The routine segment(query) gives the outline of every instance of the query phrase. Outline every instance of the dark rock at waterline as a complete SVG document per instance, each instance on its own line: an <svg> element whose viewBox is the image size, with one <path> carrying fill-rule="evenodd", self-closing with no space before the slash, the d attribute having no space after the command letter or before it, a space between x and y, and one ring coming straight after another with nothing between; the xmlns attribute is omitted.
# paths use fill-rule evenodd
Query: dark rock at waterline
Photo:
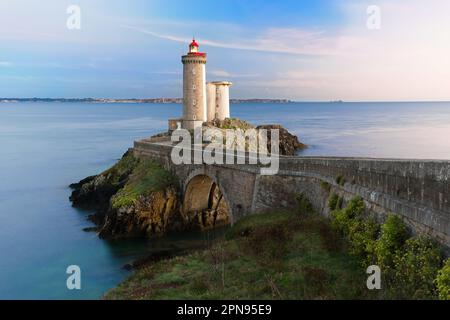
<svg viewBox="0 0 450 320"><path fill-rule="evenodd" d="M140 195L134 203L117 207L112 206L105 214L103 224L99 233L99 238L106 238L135 237L159 235L167 233L169 231L176 230L177 226L176 222L180 220L179 214L180 210L180 203L177 190L173 186L169 186L161 190L156 190Z"/></svg>
<svg viewBox="0 0 450 320"><path fill-rule="evenodd" d="M129 161L125 161L120 165L116 165L100 174L95 176L88 177L76 183L69 185L73 190L69 200L72 201L73 206L83 208L96 209L102 211L106 211L109 206L109 201L114 194L125 185L134 167L133 163L134 159L133 157L129 157L131 151L127 151L121 159L132 159Z"/></svg>
<svg viewBox="0 0 450 320"><path fill-rule="evenodd" d="M84 184L89 183L93 180L95 179L96 175L94 175L85 178L76 183L73 183L68 186L72 189L77 189L81 188Z"/></svg>
<svg viewBox="0 0 450 320"><path fill-rule="evenodd" d="M269 153L271 150L271 129L275 129L279 130L279 154L289 156L295 155L298 150L301 150L307 147L306 145L300 142L297 136L292 134L286 129L280 125L275 125L262 125L255 128L258 129L264 129L268 130L268 140L267 145Z"/></svg>
<svg viewBox="0 0 450 320"><path fill-rule="evenodd" d="M98 231L98 227L88 227L81 229L85 232L96 232Z"/></svg>
<svg viewBox="0 0 450 320"><path fill-rule="evenodd" d="M152 263L173 258L173 257L182 255L187 253L187 250L171 248L172 249L165 249L153 252L149 254L144 257L137 259L131 263L125 264L122 269L129 270L138 269L146 266Z"/></svg>

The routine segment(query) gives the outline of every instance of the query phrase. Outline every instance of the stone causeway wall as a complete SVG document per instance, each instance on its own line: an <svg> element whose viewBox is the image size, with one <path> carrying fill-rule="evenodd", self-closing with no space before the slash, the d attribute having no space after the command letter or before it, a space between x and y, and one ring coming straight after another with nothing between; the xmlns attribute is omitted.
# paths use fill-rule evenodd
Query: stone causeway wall
<svg viewBox="0 0 450 320"><path fill-rule="evenodd" d="M381 222L388 213L399 214L414 233L427 234L435 239L447 248L450 248L450 161L353 158L321 157L280 157L280 167L277 175L269 176L260 175L260 168L256 165L208 165L204 164L174 165L170 157L172 145L153 142L149 140L136 141L133 149L136 156L151 159L159 163L180 178L181 190L185 190L191 179L198 175L206 175L215 180L221 189L231 210L231 221L236 221L244 215L262 212L278 208L289 207L295 204L295 195L302 193L308 197L317 211L328 216L327 200L331 192L343 196L346 202L357 194L363 198L369 211Z"/></svg>

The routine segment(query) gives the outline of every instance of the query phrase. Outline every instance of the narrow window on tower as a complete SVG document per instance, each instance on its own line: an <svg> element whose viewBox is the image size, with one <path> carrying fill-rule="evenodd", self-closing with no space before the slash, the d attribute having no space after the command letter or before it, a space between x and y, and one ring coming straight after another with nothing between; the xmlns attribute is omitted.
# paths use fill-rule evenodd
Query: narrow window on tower
<svg viewBox="0 0 450 320"><path fill-rule="evenodd" d="M192 103L193 103L194 107L195 106L197 102L195 98Z"/></svg>
<svg viewBox="0 0 450 320"><path fill-rule="evenodd" d="M192 88L194 90L196 90L196 85L194 84Z"/></svg>
<svg viewBox="0 0 450 320"><path fill-rule="evenodd" d="M196 69L194 68L192 68L192 74L195 75L196 73Z"/></svg>

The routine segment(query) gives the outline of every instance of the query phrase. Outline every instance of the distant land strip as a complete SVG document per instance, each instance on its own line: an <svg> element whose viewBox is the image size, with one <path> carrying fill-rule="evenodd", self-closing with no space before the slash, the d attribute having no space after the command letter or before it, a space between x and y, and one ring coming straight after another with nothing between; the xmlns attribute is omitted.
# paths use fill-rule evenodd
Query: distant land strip
<svg viewBox="0 0 450 320"><path fill-rule="evenodd" d="M118 99L96 98L0 98L0 103L28 102L56 102L63 103L68 102L75 103L73 102L94 103L166 103L183 104L183 98L157 98L135 99ZM230 102L235 104L240 103L292 103L293 101L286 99L230 99Z"/></svg>

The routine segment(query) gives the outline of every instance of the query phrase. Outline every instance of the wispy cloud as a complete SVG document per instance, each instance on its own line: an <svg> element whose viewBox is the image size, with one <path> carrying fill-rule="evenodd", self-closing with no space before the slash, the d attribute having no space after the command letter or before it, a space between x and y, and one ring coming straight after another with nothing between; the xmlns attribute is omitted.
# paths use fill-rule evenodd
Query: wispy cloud
<svg viewBox="0 0 450 320"><path fill-rule="evenodd" d="M261 74L255 73L247 73L249 74L241 73L232 73L225 70L220 70L214 69L216 70L210 70L209 69L208 74L218 77L237 78L246 78L259 77L260 75Z"/></svg>
<svg viewBox="0 0 450 320"><path fill-rule="evenodd" d="M361 42L359 39L349 37L331 36L326 35L326 32L322 30L316 31L311 31L298 28L269 28L260 35L250 39L239 39L233 42L227 41L217 41L204 38L197 39L202 45L220 48L266 52L267 53L280 53L300 55L330 55L342 53L342 51ZM178 35L164 34L143 28L129 25L122 25L123 28L150 35L157 38L186 44L187 38Z"/></svg>
<svg viewBox="0 0 450 320"><path fill-rule="evenodd" d="M12 67L13 65L13 63L9 61L0 61L0 67Z"/></svg>

